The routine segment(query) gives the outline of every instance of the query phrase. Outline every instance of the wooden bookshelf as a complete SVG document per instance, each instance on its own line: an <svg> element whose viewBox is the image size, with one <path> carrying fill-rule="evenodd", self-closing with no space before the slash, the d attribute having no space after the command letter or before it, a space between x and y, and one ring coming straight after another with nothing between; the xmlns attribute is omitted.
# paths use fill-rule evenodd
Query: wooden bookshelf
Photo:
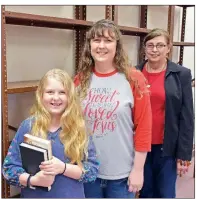
<svg viewBox="0 0 197 199"><path fill-rule="evenodd" d="M13 82L8 82L7 87L7 93L10 94L18 93L31 92L36 90L37 88L38 82L40 81L36 81L37 80L33 81L29 81Z"/></svg>

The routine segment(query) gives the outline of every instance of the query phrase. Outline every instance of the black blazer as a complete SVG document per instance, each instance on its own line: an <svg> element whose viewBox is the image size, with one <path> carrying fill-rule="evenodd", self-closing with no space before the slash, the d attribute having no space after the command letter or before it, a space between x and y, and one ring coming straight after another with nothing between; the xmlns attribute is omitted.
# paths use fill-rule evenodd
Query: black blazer
<svg viewBox="0 0 197 199"><path fill-rule="evenodd" d="M192 154L193 143L194 123L193 102L191 82L192 77L191 76L191 71L187 68L179 65L169 60L167 62L167 67L165 77L165 86L164 84L165 90L166 101L165 108L165 126L164 130L163 151L163 156L173 156L178 159L187 160L191 160ZM146 61L135 67L142 71L144 66L147 61Z"/></svg>

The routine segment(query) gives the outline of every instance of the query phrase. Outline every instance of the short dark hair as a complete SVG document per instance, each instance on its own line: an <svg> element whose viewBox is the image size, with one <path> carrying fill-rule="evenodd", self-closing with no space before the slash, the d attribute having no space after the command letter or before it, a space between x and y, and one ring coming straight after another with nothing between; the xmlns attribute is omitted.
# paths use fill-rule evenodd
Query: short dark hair
<svg viewBox="0 0 197 199"><path fill-rule="evenodd" d="M164 29L156 28L154 29L153 29L146 35L144 39L143 44L146 45L146 42L156 37L160 36L164 36L168 45L169 44L171 43L170 39L170 35L169 35L168 31L162 30Z"/></svg>

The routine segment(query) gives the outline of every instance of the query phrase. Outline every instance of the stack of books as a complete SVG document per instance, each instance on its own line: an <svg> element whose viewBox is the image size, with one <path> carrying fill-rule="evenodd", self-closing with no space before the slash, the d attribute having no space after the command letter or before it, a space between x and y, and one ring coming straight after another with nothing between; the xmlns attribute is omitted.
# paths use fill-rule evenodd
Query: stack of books
<svg viewBox="0 0 197 199"><path fill-rule="evenodd" d="M25 134L24 137L24 142L20 144L20 150L23 168L24 168L26 172L32 175L34 175L38 172L40 171L39 164L40 166L41 162L46 161L52 159L52 147L51 142L50 140L46 140L32 135L30 134ZM51 187L42 187L42 189L49 191L50 191Z"/></svg>

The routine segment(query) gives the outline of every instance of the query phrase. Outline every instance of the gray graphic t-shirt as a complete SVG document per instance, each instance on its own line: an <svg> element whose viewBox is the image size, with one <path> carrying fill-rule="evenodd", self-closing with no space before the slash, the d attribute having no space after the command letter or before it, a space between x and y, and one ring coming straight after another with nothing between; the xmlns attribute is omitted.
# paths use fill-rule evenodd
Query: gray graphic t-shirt
<svg viewBox="0 0 197 199"><path fill-rule="evenodd" d="M132 110L134 103L132 91L129 83L126 79L125 75L120 73L116 73L110 76L98 76L93 73L91 79L91 83L86 98L82 102L83 114L84 112L87 127L93 132L93 138L96 148L98 156L98 160L100 161L99 178L112 180L115 179L120 179L126 177L128 177L133 165L134 152L133 139L133 133Z"/></svg>

